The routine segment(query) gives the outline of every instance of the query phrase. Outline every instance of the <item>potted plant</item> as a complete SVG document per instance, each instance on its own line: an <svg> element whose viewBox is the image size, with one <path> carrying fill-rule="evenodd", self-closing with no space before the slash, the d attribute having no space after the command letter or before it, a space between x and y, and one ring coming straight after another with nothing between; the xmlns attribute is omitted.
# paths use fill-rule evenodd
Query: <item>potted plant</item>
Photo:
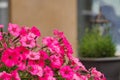
<svg viewBox="0 0 120 80"><path fill-rule="evenodd" d="M105 74L108 80L119 80L120 66L120 57L115 56L115 49L116 51L114 43L112 41L111 36L107 34L105 35L100 35L98 30L94 29L90 30L87 30L83 38L82 39L79 44L79 49L78 49L81 62L83 62L84 65L88 68L93 66L95 67Z"/></svg>

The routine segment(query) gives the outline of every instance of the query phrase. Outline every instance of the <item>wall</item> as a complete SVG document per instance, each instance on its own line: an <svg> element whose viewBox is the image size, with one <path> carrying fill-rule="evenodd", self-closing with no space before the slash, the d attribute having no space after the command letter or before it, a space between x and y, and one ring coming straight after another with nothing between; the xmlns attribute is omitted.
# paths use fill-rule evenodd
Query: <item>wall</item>
<svg viewBox="0 0 120 80"><path fill-rule="evenodd" d="M53 30L54 29L58 29L64 32L68 39L71 43L76 54L77 35L77 0L11 0L10 3L10 16L11 16L10 20L12 23L16 23L20 25L24 25L31 26L35 25L36 26L41 30L42 36L51 35Z"/></svg>

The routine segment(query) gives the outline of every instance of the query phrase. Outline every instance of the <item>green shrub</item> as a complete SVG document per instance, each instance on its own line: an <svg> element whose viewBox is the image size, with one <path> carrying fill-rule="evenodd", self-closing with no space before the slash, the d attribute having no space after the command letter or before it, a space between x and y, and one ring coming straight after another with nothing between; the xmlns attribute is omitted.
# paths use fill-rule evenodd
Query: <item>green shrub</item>
<svg viewBox="0 0 120 80"><path fill-rule="evenodd" d="M99 35L98 31L93 30L91 31L87 31L82 39L79 44L79 53L80 57L92 57L96 58L101 57L111 57L115 56L115 46L113 42L112 41L111 37L109 35L105 35L103 36Z"/></svg>

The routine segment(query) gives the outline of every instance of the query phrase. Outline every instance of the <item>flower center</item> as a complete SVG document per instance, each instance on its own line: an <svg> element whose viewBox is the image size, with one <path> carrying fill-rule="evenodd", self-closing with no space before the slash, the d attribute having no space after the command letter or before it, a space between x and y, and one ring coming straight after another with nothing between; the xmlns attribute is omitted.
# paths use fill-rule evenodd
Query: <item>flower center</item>
<svg viewBox="0 0 120 80"><path fill-rule="evenodd" d="M16 32L16 28L12 28L12 31L15 32Z"/></svg>
<svg viewBox="0 0 120 80"><path fill-rule="evenodd" d="M7 57L10 59L12 59L12 56Z"/></svg>
<svg viewBox="0 0 120 80"><path fill-rule="evenodd" d="M33 58L36 56L32 54L31 53L30 57Z"/></svg>
<svg viewBox="0 0 120 80"><path fill-rule="evenodd" d="M26 43L26 44L30 44L31 42L31 40L27 40Z"/></svg>
<svg viewBox="0 0 120 80"><path fill-rule="evenodd" d="M65 74L68 74L70 72L67 70L66 69Z"/></svg>

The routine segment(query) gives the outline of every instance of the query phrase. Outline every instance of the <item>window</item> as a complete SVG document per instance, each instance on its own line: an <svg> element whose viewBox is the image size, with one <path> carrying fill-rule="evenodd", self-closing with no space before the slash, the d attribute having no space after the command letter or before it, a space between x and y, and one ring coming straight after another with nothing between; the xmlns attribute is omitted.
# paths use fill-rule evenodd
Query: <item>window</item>
<svg viewBox="0 0 120 80"><path fill-rule="evenodd" d="M80 40L82 37L84 33L86 27L91 27L89 26L90 24L89 20L90 18L91 17L89 11L90 13L91 9L92 0L77 0L77 6L78 4L77 8L78 12L78 18L77 16L78 20L78 39Z"/></svg>
<svg viewBox="0 0 120 80"><path fill-rule="evenodd" d="M8 14L9 14L8 7L8 0L0 0L0 24L3 24L4 26L4 30L8 29L7 28L7 25L9 21Z"/></svg>

